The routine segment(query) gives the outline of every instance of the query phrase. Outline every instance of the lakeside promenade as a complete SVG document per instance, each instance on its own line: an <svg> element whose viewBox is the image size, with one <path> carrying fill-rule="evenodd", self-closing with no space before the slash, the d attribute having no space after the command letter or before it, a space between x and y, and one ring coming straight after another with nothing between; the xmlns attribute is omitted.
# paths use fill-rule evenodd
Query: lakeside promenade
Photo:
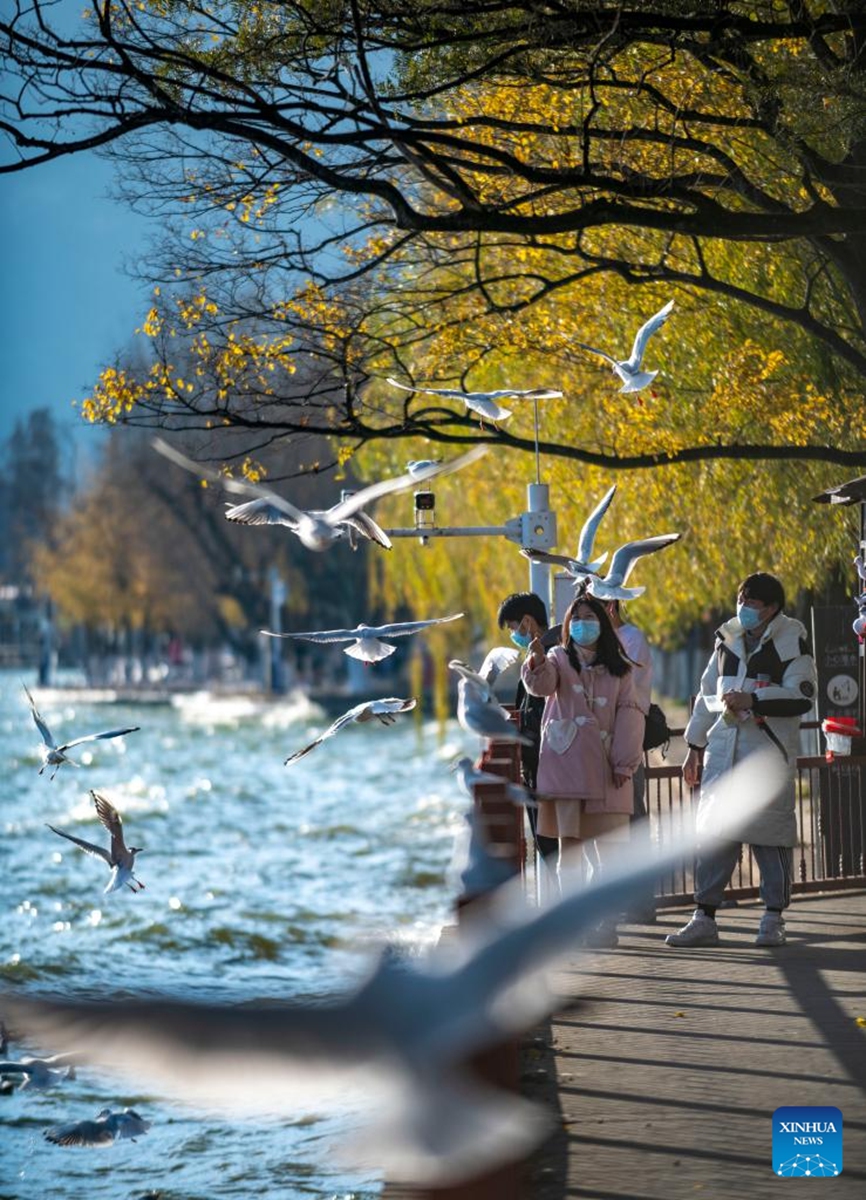
<svg viewBox="0 0 866 1200"><path fill-rule="evenodd" d="M787 916L789 942L784 948L762 949L752 943L762 907L752 902L719 912L722 943L714 948L675 950L664 945L664 936L684 923L691 909L660 909L656 925L621 925L618 949L578 953L561 965L552 980L563 998L563 1007L527 1039L523 1054L521 1091L555 1112L555 1131L530 1161L523 1191L528 1200L677 1200L687 1197L739 1200L795 1196L797 1200L852 1200L866 1196L866 1029L855 1020L866 1015L866 891L796 895ZM771 1169L771 1116L778 1106L837 1106L844 1119L844 1170L838 1178L778 1178Z"/></svg>

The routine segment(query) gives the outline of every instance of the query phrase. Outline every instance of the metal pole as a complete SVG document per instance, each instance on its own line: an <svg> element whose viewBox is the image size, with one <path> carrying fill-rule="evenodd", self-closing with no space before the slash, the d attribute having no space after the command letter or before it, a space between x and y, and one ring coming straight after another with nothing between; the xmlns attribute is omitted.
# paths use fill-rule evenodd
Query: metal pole
<svg viewBox="0 0 866 1200"><path fill-rule="evenodd" d="M534 537L541 537L546 532L544 524L538 520L533 524L533 514L551 515L549 507L549 485L536 482L527 486L527 516L531 527L529 531ZM529 560L529 588L543 600L549 614L551 609L551 580L550 564L537 561Z"/></svg>

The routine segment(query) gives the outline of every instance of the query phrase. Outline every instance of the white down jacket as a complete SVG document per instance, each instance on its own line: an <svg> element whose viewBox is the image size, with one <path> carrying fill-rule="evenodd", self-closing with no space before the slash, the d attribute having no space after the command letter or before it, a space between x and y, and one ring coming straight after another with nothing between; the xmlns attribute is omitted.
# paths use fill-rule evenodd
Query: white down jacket
<svg viewBox="0 0 866 1200"><path fill-rule="evenodd" d="M716 645L701 679L700 692L684 735L689 746L706 747L701 786L701 810L711 803L714 783L735 765L757 751L775 746L765 729L769 729L780 744L776 752L787 754L786 785L769 806L751 818L738 835L741 841L754 845L795 846L797 838L795 810L795 779L801 717L812 708L816 691L815 661L807 649L805 628L799 621L780 613L769 623L758 645L748 654L740 621L735 617L722 625L716 634ZM752 716L729 724L723 720L722 694L734 690L755 692L755 713L761 721Z"/></svg>

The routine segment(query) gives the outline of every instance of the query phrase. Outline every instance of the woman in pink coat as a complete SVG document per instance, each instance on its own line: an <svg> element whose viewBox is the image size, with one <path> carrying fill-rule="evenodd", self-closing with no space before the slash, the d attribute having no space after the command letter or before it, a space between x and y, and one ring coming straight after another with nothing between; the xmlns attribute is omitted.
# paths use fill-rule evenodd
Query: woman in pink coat
<svg viewBox="0 0 866 1200"><path fill-rule="evenodd" d="M545 652L538 638L531 643L521 674L527 693L545 697L537 778L538 833L560 840L560 860L579 851L583 843L604 835L608 841L628 839L633 802L632 775L641 761L645 719L637 698L630 661L625 654L602 602L581 592L574 600L564 616L562 643ZM606 922L595 940L597 944L616 945L615 922Z"/></svg>

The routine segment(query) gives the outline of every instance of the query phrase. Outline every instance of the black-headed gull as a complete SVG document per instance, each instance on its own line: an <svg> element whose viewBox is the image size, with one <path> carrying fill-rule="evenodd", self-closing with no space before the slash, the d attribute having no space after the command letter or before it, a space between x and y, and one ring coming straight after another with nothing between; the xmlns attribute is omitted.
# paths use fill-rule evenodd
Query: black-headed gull
<svg viewBox="0 0 866 1200"><path fill-rule="evenodd" d="M376 626L361 624L352 629L306 632L277 633L266 630L259 631L265 636L286 639L297 639L323 644L337 643L347 641L353 642L342 651L347 655L369 664L383 660L395 652L396 647L380 639L392 639L411 635L432 626L453 621L462 617L463 612L446 617L407 622L400 622Z"/></svg>
<svg viewBox="0 0 866 1200"><path fill-rule="evenodd" d="M43 1132L45 1139L57 1145L67 1147L101 1147L108 1146L121 1139L135 1140L146 1133L151 1127L151 1123L145 1120L133 1109L126 1108L119 1111L104 1109L93 1119L51 1127Z"/></svg>
<svg viewBox="0 0 866 1200"><path fill-rule="evenodd" d="M69 1052L46 1057L23 1057L19 1060L0 1060L0 1077L18 1076L22 1078L19 1090L31 1089L36 1090L48 1088L66 1080L76 1078L75 1065L81 1060L75 1052Z"/></svg>
<svg viewBox="0 0 866 1200"><path fill-rule="evenodd" d="M463 729L487 739L494 739L502 741L513 741L529 745L531 740L520 733L518 725L510 719L509 714L497 702L486 699L485 694L470 680L462 675L458 682L457 720Z"/></svg>
<svg viewBox="0 0 866 1200"><path fill-rule="evenodd" d="M227 507L224 516L231 522L254 526L271 525L282 525L297 533L299 523L270 501L260 498ZM371 541L386 549L392 549L392 541L369 514L361 511L339 519L335 523L335 539L345 537L352 548L356 548L358 538ZM332 515L339 504L328 510L314 510L310 512L310 517L333 521Z"/></svg>
<svg viewBox="0 0 866 1200"><path fill-rule="evenodd" d="M463 756L452 765L451 769L455 774L464 793L474 799L474 786L479 785L499 785L504 787L506 797L514 803L525 806L535 806L535 801L526 788L504 777L476 768L470 756Z"/></svg>
<svg viewBox="0 0 866 1200"><path fill-rule="evenodd" d="M445 1186L475 1177L491 1167L519 1159L550 1130L550 1122L535 1107L466 1078L464 1067L469 1058L532 1027L561 1003L544 976L566 954L580 954L580 937L609 915L621 912L640 889L693 856L697 842L734 841L745 823L784 786L784 766L774 747L767 747L726 773L713 791L710 819L663 827L650 855L641 844L621 844L606 870L586 882L581 873L564 869L560 893L539 908L528 904L522 879L499 888L489 904L426 954L410 960L387 949L362 987L312 1003L269 999L239 1004L202 1002L179 996L111 997L93 1001L0 992L0 1011L27 1035L79 1050L94 1064L168 1089L173 1097L239 1112L310 1111L345 1108L354 1097L367 1117L361 1150L351 1147L353 1160L371 1162L392 1178Z"/></svg>
<svg viewBox="0 0 866 1200"><path fill-rule="evenodd" d="M427 478L431 477L431 473L444 461L440 459L427 459L425 460L415 460L409 461L406 465L407 472L417 481L421 481Z"/></svg>
<svg viewBox="0 0 866 1200"><path fill-rule="evenodd" d="M364 507L380 497L408 489L418 482L409 474L368 485L326 511L307 511L299 509L269 487L243 479L234 479L195 462L159 438L153 440L153 446L162 455L191 473L218 484L228 491L268 502L288 517L287 524L307 548L318 551L327 549L345 535L341 526ZM482 457L487 451L487 446L475 446L463 455L443 463L435 472L431 471L427 478L446 474L459 470Z"/></svg>
<svg viewBox="0 0 866 1200"><path fill-rule="evenodd" d="M389 376L387 382L391 385L406 391L461 400L471 410L492 422L504 420L512 415L511 410L502 408L497 402L502 399L529 399L537 401L562 397L563 392L552 389L500 389L488 392L469 392L459 389L436 388L424 384L413 386L403 384Z"/></svg>
<svg viewBox="0 0 866 1200"><path fill-rule="evenodd" d="M117 738L139 730L141 727L125 727L82 736L58 745L45 721L40 714L27 687L22 683L30 708L33 719L42 739L41 753L43 761L38 773L41 775L47 766L53 766L54 770L49 778L53 780L61 765L68 764L77 767L81 765L68 757L66 752L74 746L91 741Z"/></svg>
<svg viewBox="0 0 866 1200"><path fill-rule="evenodd" d="M657 375L658 371L645 371L641 369L642 361L648 340L665 322L674 306L675 301L671 300L641 326L635 338L630 357L625 360L616 360L603 351L578 340L575 344L588 351L597 355L609 363L614 371L624 383L620 393L636 392L647 386Z"/></svg>
<svg viewBox="0 0 866 1200"><path fill-rule="evenodd" d="M335 720L332 725L313 741L291 755L285 761L285 766L293 763L306 755L325 740L331 737L352 722L362 723L375 718L385 725L393 724L396 719L396 714L411 710L417 705L414 697L404 699L389 697L359 703Z"/></svg>
<svg viewBox="0 0 866 1200"><path fill-rule="evenodd" d="M105 894L113 892L125 885L133 892L144 890L145 886L134 875L133 871L136 855L143 851L142 847L127 847L124 841L121 818L114 806L104 797L95 791L91 791L98 818L110 834L110 848L106 848L79 838L56 828L49 824L49 828L58 835L72 842L88 854L101 858L111 868L111 876L104 890Z"/></svg>
<svg viewBox="0 0 866 1200"><path fill-rule="evenodd" d="M661 550L675 543L683 536L679 533L673 533L637 540L624 544L614 552L609 569L604 578L592 575L588 576L587 591L598 600L605 601L618 600L625 601L637 598L644 593L646 587L628 588L624 586L634 566L638 559Z"/></svg>
<svg viewBox="0 0 866 1200"><path fill-rule="evenodd" d="M563 566L572 575L597 573L607 558L606 552L593 562L594 544L598 528L612 501L618 486L614 484L606 493L585 522L578 539L577 554L575 558L522 547L521 553L529 559Z"/></svg>

